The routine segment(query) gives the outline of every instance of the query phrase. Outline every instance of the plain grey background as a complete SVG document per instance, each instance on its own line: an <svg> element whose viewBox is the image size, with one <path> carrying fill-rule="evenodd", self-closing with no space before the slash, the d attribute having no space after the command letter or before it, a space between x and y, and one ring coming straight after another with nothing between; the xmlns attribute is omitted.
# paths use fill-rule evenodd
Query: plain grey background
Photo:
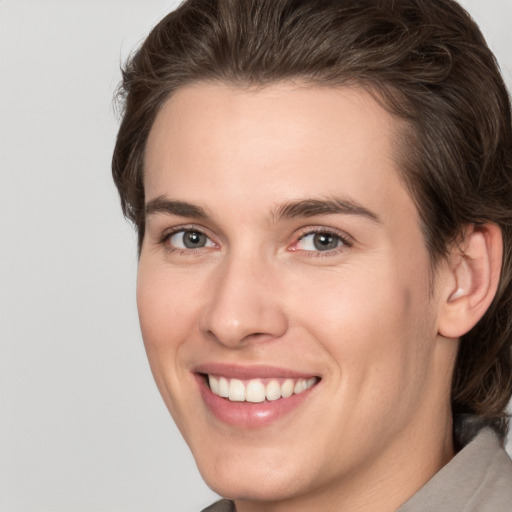
<svg viewBox="0 0 512 512"><path fill-rule="evenodd" d="M137 322L135 302L136 238L130 226L122 219L109 167L117 125L111 98L120 78L119 64L162 16L179 2L158 0L0 0L0 206L1 210L0 281L1 340L0 369L0 511L5 512L153 511L196 512L216 498L200 479L187 448L161 402L147 364ZM497 55L510 88L512 81L512 0L466 0L462 2L476 18Z"/></svg>

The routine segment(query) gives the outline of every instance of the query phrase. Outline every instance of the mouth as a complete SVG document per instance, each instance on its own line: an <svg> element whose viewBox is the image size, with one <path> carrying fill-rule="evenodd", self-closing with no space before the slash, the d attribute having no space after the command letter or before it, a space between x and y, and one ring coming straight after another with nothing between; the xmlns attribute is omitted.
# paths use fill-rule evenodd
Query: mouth
<svg viewBox="0 0 512 512"><path fill-rule="evenodd" d="M197 368L195 374L203 400L207 408L213 416L225 424L245 429L264 427L288 415L303 404L321 381L320 377L283 370L271 367L245 367L218 365L208 365L208 367Z"/></svg>
<svg viewBox="0 0 512 512"><path fill-rule="evenodd" d="M206 374L204 377L212 393L217 396L228 400L232 402L239 402L262 403L266 401L270 402L282 399L286 399L294 395L300 394L313 387L320 380L316 377L291 379L293 378L277 378L269 379L257 378L244 380L216 375Z"/></svg>

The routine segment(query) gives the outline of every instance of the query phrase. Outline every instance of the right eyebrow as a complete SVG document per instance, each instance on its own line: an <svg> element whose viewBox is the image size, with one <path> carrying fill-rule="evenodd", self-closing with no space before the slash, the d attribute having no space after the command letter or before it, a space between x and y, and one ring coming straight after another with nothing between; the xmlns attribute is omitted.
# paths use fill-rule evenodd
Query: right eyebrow
<svg viewBox="0 0 512 512"><path fill-rule="evenodd" d="M177 201L168 199L164 196L160 196L147 202L145 206L145 212L146 216L158 213L163 213L185 217L193 217L203 219L209 218L206 211L200 207L190 203L182 201Z"/></svg>

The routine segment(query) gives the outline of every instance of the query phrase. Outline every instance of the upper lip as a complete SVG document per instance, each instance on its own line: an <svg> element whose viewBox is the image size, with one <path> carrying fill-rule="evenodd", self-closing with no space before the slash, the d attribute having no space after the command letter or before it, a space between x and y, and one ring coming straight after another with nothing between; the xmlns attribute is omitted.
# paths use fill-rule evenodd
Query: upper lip
<svg viewBox="0 0 512 512"><path fill-rule="evenodd" d="M318 376L314 374L300 372L293 370L280 367L264 365L236 365L221 363L205 363L197 366L192 370L196 373L222 376L228 378L233 378L247 380L261 378L279 378L306 379Z"/></svg>

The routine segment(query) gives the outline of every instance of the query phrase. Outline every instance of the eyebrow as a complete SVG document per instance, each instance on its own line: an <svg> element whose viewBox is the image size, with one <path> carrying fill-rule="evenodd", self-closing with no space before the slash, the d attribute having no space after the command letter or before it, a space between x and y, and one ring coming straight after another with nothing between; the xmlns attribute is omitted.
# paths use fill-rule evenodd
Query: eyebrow
<svg viewBox="0 0 512 512"><path fill-rule="evenodd" d="M158 213L165 213L178 216L187 217L193 217L203 219L208 218L208 214L203 208L187 202L167 199L163 196L160 196L147 202L145 206L145 212L146 216Z"/></svg>
<svg viewBox="0 0 512 512"><path fill-rule="evenodd" d="M381 222L377 214L360 204L350 199L332 198L327 199L306 199L289 202L280 205L273 211L272 216L274 221L285 220L296 218L304 218L325 215L340 214L361 216L369 219L377 223ZM145 212L146 216L158 213L164 213L178 216L205 219L209 218L207 211L201 207L188 202L168 199L163 195L149 201L145 206Z"/></svg>
<svg viewBox="0 0 512 512"><path fill-rule="evenodd" d="M307 199L295 201L283 204L276 209L274 213L275 220L284 219L288 219L304 217L311 217L321 215L330 215L334 214L355 215L364 217L378 223L381 222L377 214L360 204L350 199L332 198L326 199Z"/></svg>

